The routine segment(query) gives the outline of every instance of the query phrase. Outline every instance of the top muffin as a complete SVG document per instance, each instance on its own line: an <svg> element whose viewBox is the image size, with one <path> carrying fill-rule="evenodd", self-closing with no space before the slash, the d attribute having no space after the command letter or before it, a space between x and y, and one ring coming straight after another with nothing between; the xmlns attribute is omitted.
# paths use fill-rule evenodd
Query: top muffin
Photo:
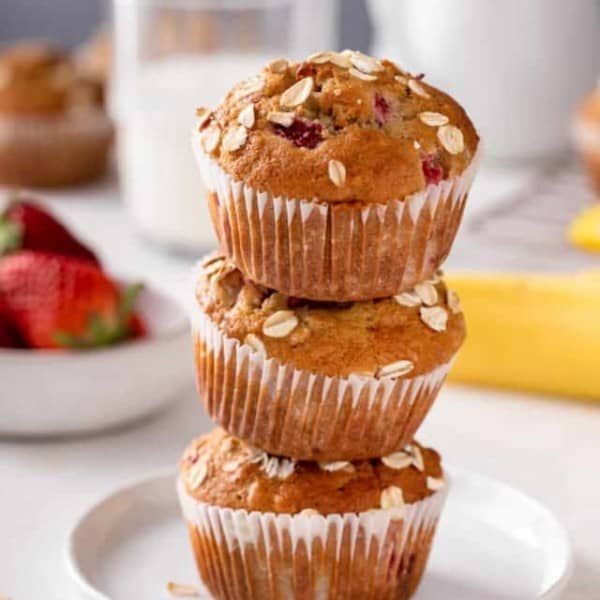
<svg viewBox="0 0 600 600"><path fill-rule="evenodd" d="M384 202L422 191L427 185L460 175L470 163L478 147L479 138L470 120L460 105L447 95L424 82L422 75L413 76L387 60L378 60L359 52L346 50L341 53L325 52L314 55L299 63L278 59L267 65L259 75L237 84L214 111L199 109L194 143L199 145L235 180L241 180L256 189L277 196L296 198L317 198L330 202Z"/></svg>
<svg viewBox="0 0 600 600"><path fill-rule="evenodd" d="M0 113L15 115L56 115L75 108L97 106L102 104L102 89L100 85L80 75L68 55L57 49L42 43L17 44L0 52Z"/></svg>

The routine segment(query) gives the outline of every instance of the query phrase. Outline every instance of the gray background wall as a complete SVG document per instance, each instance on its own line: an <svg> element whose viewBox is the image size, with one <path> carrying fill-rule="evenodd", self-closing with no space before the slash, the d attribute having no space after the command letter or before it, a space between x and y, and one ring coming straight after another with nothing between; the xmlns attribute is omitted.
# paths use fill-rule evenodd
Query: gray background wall
<svg viewBox="0 0 600 600"><path fill-rule="evenodd" d="M43 38L69 46L78 44L85 40L107 14L110 3L105 0L0 0L0 43L7 43L20 38ZM363 0L340 0L340 46L368 50L370 35L370 27L367 14Z"/></svg>

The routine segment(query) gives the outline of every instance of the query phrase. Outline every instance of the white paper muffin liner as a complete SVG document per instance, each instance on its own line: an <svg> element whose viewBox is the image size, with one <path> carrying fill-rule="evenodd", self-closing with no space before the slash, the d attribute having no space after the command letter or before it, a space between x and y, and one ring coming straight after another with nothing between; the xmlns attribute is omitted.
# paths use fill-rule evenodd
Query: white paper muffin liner
<svg viewBox="0 0 600 600"><path fill-rule="evenodd" d="M268 358L236 339L225 336L196 303L192 313L192 325L199 392L208 415L231 434L272 454L307 460L355 460L384 456L412 442L414 435L433 404L451 366L452 361L442 364L429 373L410 378L378 378L365 376L334 377L298 369L275 358Z"/></svg>
<svg viewBox="0 0 600 600"><path fill-rule="evenodd" d="M265 513L219 507L200 502L187 493L185 486L180 479L178 490L183 515L187 524L200 576L204 584L215 597L221 599L305 599L390 598L401 600L409 598L418 586L425 569L437 523L445 502L448 487L418 502L406 505L404 516L399 519L397 509L375 509L368 512L326 515Z"/></svg>
<svg viewBox="0 0 600 600"><path fill-rule="evenodd" d="M235 181L203 151L196 136L193 147L203 178L208 189L210 213L222 251L231 258L245 275L254 281L288 295L316 300L352 301L391 296L433 276L448 255L461 220L465 204L479 161L479 150L469 166L460 176L429 186L423 191L401 199L361 207L348 203L339 204L319 202L318 198L298 199L275 197L266 192L258 191L240 181Z"/></svg>
<svg viewBox="0 0 600 600"><path fill-rule="evenodd" d="M70 113L58 116L0 116L0 183L30 186L60 186L88 181L102 174L106 168L108 155L114 134L112 122L105 112L98 109Z"/></svg>

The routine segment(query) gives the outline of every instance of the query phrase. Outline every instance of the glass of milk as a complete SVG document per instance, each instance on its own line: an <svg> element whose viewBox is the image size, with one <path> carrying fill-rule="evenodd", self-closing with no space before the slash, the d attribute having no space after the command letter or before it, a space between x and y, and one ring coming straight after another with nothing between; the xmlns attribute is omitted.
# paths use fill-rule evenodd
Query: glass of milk
<svg viewBox="0 0 600 600"><path fill-rule="evenodd" d="M215 243L206 202L207 192L203 185L190 148L190 139L196 106L214 107L234 83L258 72L267 61L280 56L299 57L321 49L334 47L335 2L323 4L318 0L114 0L115 68L110 102L118 125L118 155L122 194L133 220L145 236L171 249L196 253L213 247ZM317 8L322 17L316 25L314 15Z"/></svg>

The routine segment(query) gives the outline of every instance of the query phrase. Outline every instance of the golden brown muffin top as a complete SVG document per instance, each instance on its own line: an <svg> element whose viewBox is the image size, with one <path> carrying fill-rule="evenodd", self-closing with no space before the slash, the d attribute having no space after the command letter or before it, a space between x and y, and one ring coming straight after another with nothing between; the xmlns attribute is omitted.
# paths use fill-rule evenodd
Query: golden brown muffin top
<svg viewBox="0 0 600 600"><path fill-rule="evenodd" d="M311 199L315 197L328 202L383 202L404 197L424 189L428 183L435 183L461 174L470 163L478 146L479 138L471 122L460 105L447 95L424 82L422 76L413 76L387 60L378 60L356 51L345 51L341 53L321 52L300 63L279 59L266 66L259 75L237 84L214 111L199 109L194 143L210 154L233 179L243 181L259 191L266 191L276 196Z"/></svg>
<svg viewBox="0 0 600 600"><path fill-rule="evenodd" d="M60 50L42 43L28 43L9 47L0 52L0 114L29 115L48 115L59 114L67 110L100 105L102 101L102 89L98 84L79 75L69 56Z"/></svg>
<svg viewBox="0 0 600 600"><path fill-rule="evenodd" d="M253 511L295 514L304 510L312 510L323 515L332 514L357 513L379 508L399 508L426 498L444 486L443 473L439 454L435 450L422 447L416 442L402 450L385 457L364 461L309 462L271 456L226 433L223 429L218 428L190 443L180 462L180 473L187 492L197 500L216 506Z"/></svg>
<svg viewBox="0 0 600 600"><path fill-rule="evenodd" d="M465 326L457 296L448 290L441 279L423 282L412 291L389 298L366 301L341 303L309 301L286 296L248 281L231 261L218 254L213 254L203 260L195 294L202 310L218 327L224 335L248 344L255 350L300 369L343 377L353 374L383 377L411 377L428 372L450 360L459 348L465 336Z"/></svg>

